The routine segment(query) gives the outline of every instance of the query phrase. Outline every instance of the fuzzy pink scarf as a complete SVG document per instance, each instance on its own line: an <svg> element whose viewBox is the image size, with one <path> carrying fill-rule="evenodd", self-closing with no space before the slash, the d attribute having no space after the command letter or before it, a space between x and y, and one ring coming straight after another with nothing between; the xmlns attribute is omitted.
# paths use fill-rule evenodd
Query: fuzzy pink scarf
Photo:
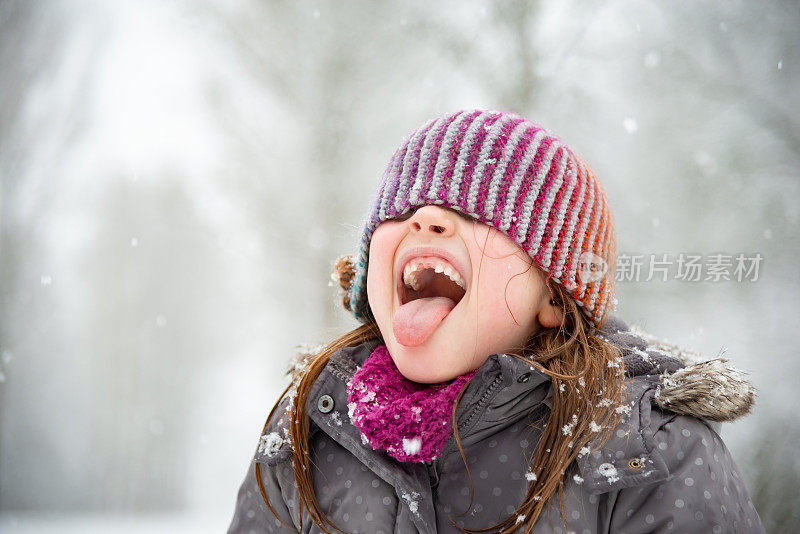
<svg viewBox="0 0 800 534"><path fill-rule="evenodd" d="M451 420L453 405L460 391L477 371L472 371L447 382L436 384L422 384L413 382L405 378L396 367L385 345L378 345L353 377L348 387L348 411L351 421L360 431L364 442L375 449L385 450L391 456L399 461L422 462L432 461L440 454L451 433Z"/></svg>

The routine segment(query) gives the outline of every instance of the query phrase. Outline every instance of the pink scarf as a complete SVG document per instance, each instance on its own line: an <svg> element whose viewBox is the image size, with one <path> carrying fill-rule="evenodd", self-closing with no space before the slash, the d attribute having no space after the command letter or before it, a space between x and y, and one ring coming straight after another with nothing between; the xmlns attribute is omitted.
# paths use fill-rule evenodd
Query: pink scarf
<svg viewBox="0 0 800 534"><path fill-rule="evenodd" d="M348 387L348 411L351 421L360 431L364 442L376 449L385 450L391 456L399 461L422 462L432 461L440 454L451 433L451 419L453 406L460 391L477 372L471 371L448 382L437 384L422 384L413 382L405 378L396 367L385 345L378 345L353 377Z"/></svg>

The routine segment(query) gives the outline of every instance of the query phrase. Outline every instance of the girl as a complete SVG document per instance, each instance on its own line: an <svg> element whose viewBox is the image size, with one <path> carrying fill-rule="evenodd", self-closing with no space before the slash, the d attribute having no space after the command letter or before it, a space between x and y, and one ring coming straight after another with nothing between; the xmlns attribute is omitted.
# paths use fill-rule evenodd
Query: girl
<svg viewBox="0 0 800 534"><path fill-rule="evenodd" d="M750 385L721 359L692 364L689 353L661 342L611 316L617 239L605 194L590 168L557 138L539 126L511 113L475 110L441 116L413 132L391 158L366 224L356 259L342 258L336 267L346 307L364 324L294 363L291 385L268 417L255 457L240 491L230 533L293 532L425 533L450 532L628 532L764 532L737 469L712 422L730 420L749 412L755 396Z"/></svg>

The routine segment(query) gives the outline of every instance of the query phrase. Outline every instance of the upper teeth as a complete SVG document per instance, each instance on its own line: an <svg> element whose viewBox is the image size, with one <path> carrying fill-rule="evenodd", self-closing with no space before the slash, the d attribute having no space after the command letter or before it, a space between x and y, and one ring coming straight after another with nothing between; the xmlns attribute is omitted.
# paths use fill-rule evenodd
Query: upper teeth
<svg viewBox="0 0 800 534"><path fill-rule="evenodd" d="M412 260L406 264L403 273L403 282L417 292L421 286L418 278L419 272L428 269L433 268L434 272L444 274L463 289L467 289L464 280L455 268L447 262L439 259L435 260L425 259L420 258Z"/></svg>

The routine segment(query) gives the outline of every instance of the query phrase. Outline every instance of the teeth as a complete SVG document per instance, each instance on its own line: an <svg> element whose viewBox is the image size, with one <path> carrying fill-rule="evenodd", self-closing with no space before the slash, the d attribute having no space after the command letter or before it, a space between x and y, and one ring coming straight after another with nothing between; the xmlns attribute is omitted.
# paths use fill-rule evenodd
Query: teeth
<svg viewBox="0 0 800 534"><path fill-rule="evenodd" d="M444 274L463 289L467 289L465 283L461 275L449 264L445 265L438 263L434 266L428 265L424 265L424 262L416 262L412 261L404 267L403 278L404 283L416 291L420 290L420 283L415 273L432 267L436 273L440 273Z"/></svg>
<svg viewBox="0 0 800 534"><path fill-rule="evenodd" d="M452 280L463 289L466 289L465 283L463 279L460 275L460 274L456 272L451 275L448 275L451 280Z"/></svg>

